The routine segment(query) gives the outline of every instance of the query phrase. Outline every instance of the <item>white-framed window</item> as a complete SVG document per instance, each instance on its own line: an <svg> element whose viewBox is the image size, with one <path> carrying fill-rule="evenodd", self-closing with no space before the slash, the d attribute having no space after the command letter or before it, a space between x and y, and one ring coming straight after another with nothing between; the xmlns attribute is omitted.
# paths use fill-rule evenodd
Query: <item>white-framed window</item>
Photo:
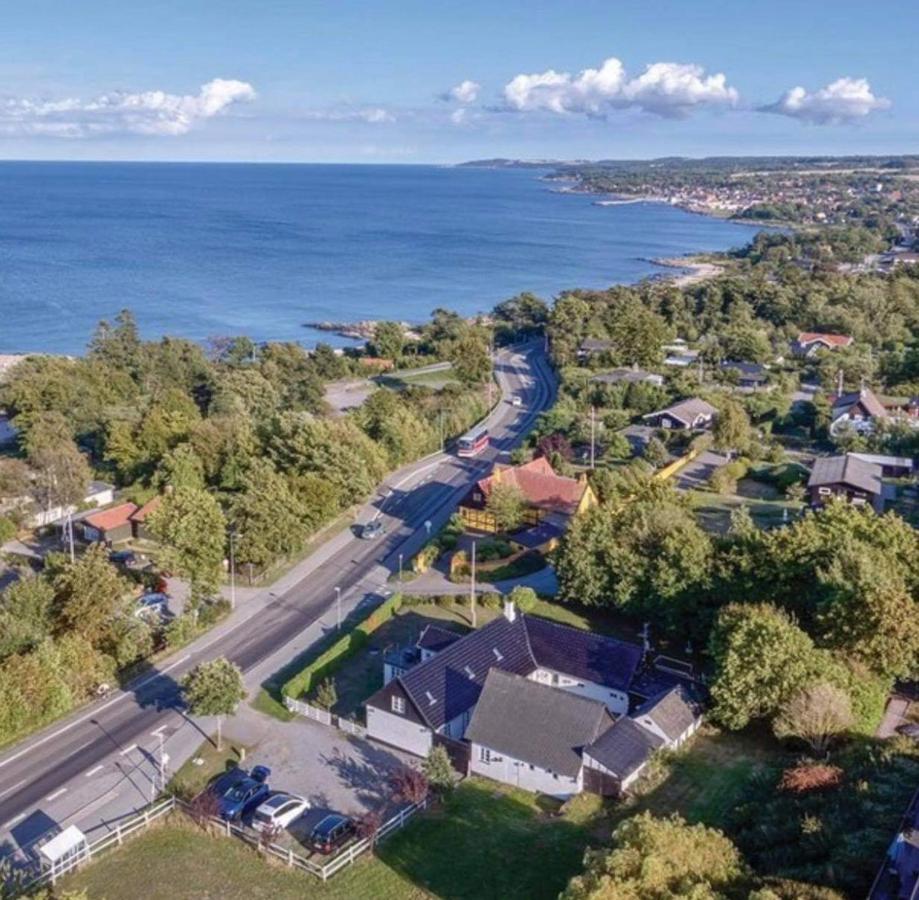
<svg viewBox="0 0 919 900"><path fill-rule="evenodd" d="M818 493L823 496L831 495L833 493L831 488L827 487L818 487Z"/></svg>
<svg viewBox="0 0 919 900"><path fill-rule="evenodd" d="M405 700L400 696L394 694L391 698L391 710L400 715L405 713Z"/></svg>
<svg viewBox="0 0 919 900"><path fill-rule="evenodd" d="M491 762L491 752L488 747L480 746L479 749L479 761L488 764Z"/></svg>

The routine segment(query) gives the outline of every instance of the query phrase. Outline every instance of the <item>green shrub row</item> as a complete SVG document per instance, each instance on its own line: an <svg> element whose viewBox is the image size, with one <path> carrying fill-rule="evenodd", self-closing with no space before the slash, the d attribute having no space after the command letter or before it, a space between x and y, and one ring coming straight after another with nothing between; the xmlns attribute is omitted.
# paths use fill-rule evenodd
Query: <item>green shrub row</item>
<svg viewBox="0 0 919 900"><path fill-rule="evenodd" d="M379 606L364 620L334 643L285 682L282 688L282 695L296 699L307 695L320 681L329 676L347 659L359 651L368 642L370 635L393 616L402 605L402 595L396 594Z"/></svg>

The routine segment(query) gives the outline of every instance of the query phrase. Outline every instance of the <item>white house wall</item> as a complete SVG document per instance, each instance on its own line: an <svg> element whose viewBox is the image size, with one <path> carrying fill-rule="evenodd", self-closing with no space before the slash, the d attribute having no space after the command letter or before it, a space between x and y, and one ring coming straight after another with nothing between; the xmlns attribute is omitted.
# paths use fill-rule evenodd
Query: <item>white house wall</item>
<svg viewBox="0 0 919 900"><path fill-rule="evenodd" d="M580 775L576 778L553 774L548 771L492 750L490 751L490 761L486 761L481 758L482 745L471 743L470 772L484 776L500 782L532 792L537 792L563 799L578 793L582 790L582 780Z"/></svg>
<svg viewBox="0 0 919 900"><path fill-rule="evenodd" d="M541 684L549 685L571 693L604 703L610 710L618 716L628 713L629 700L626 693L585 680L575 678L566 674L543 668L538 668L527 677Z"/></svg>
<svg viewBox="0 0 919 900"><path fill-rule="evenodd" d="M421 757L427 757L432 747L432 733L427 727L403 717L371 706L366 706L367 736Z"/></svg>

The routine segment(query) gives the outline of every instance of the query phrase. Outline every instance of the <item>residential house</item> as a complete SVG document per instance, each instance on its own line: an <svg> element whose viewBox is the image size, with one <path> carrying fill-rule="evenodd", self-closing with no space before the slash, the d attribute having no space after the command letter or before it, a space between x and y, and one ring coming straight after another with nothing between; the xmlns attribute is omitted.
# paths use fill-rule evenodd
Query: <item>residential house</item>
<svg viewBox="0 0 919 900"><path fill-rule="evenodd" d="M706 401L699 398L689 398L664 409L644 415L642 420L656 427L679 430L707 429L711 427L717 414L717 409Z"/></svg>
<svg viewBox="0 0 919 900"><path fill-rule="evenodd" d="M490 494L499 485L510 485L518 489L526 505L524 521L528 528L513 534L511 540L521 548L548 550L553 548L565 530L571 518L596 505L598 499L585 478L573 478L557 475L546 457L538 457L520 466L496 465L489 476L478 481L459 504L459 513L469 527L478 530L492 532L497 531L495 520L487 505Z"/></svg>
<svg viewBox="0 0 919 900"><path fill-rule="evenodd" d="M148 529L147 521L150 515L158 509L162 501L162 495L156 495L150 500L129 516L132 528L132 536L137 539L141 539L148 540L153 539Z"/></svg>
<svg viewBox="0 0 919 900"><path fill-rule="evenodd" d="M888 410L870 388L863 388L858 391L842 394L834 399L832 404L829 431L834 436L850 427L861 434L873 432L878 421L889 418Z"/></svg>
<svg viewBox="0 0 919 900"><path fill-rule="evenodd" d="M490 671L495 669L525 678L535 683L596 701L618 716L629 711L629 687L644 655L641 647L517 612L513 604L506 604L504 615L453 643L391 680L366 701L367 736L424 758L435 744L462 741Z"/></svg>
<svg viewBox="0 0 919 900"><path fill-rule="evenodd" d="M114 502L115 486L99 481L91 481L81 502L82 507L99 508ZM31 516L28 523L30 527L37 528L61 522L69 515L73 515L79 508L75 505L59 505L48 509L39 511Z"/></svg>
<svg viewBox="0 0 919 900"><path fill-rule="evenodd" d="M664 383L664 376L636 368L619 368L593 376L590 380L593 383L603 384L636 383L646 383L661 387Z"/></svg>
<svg viewBox="0 0 919 900"><path fill-rule="evenodd" d="M852 336L829 333L817 333L803 332L798 335L793 345L793 352L797 355L807 357L813 357L820 351L832 351L852 345L853 341Z"/></svg>
<svg viewBox="0 0 919 900"><path fill-rule="evenodd" d="M723 361L720 365L721 370L734 380L739 387L751 390L762 388L768 381L768 371L764 365L756 363L740 361Z"/></svg>
<svg viewBox="0 0 919 900"><path fill-rule="evenodd" d="M80 532L84 540L91 543L98 542L103 542L109 545L130 539L133 535L133 524L131 518L140 508L132 502L126 502L118 505L97 511L86 513L74 518L73 524Z"/></svg>
<svg viewBox="0 0 919 900"><path fill-rule="evenodd" d="M908 478L914 474L916 467L915 460L910 457L899 457L887 455L856 452L849 452L849 456L862 461L880 466L882 476L886 478Z"/></svg>
<svg viewBox="0 0 919 900"><path fill-rule="evenodd" d="M584 764L582 753L604 733L614 726L614 718L604 703L535 682L525 677L493 668L489 671L466 733L470 745L469 772L530 791L563 798L582 792Z"/></svg>
<svg viewBox="0 0 919 900"><path fill-rule="evenodd" d="M889 847L883 863L869 894L869 900L919 900L919 790L917 790L901 822L900 827Z"/></svg>
<svg viewBox="0 0 919 900"><path fill-rule="evenodd" d="M584 361L596 354L605 352L611 349L613 345L612 341L607 339L585 338L579 347L577 354L579 360Z"/></svg>
<svg viewBox="0 0 919 900"><path fill-rule="evenodd" d="M390 648L384 654L384 685L406 673L413 666L432 658L448 646L461 638L460 634L435 625L426 625L413 645Z"/></svg>
<svg viewBox="0 0 919 900"><path fill-rule="evenodd" d="M807 486L810 493L810 499L812 507L821 507L834 498L843 498L855 505L869 504L879 512L883 512L884 496L881 465L865 461L852 454L821 457L815 460Z"/></svg>

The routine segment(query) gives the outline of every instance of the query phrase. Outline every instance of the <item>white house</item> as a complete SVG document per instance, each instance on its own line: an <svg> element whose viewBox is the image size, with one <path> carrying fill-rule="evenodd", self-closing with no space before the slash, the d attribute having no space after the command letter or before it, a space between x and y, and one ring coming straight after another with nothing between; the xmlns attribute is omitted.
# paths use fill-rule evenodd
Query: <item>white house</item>
<svg viewBox="0 0 919 900"><path fill-rule="evenodd" d="M92 481L89 486L82 502L83 507L97 508L108 505L114 501L114 486L100 481ZM77 506L71 505L69 506L56 506L49 509L36 512L29 520L30 527L36 528L52 524L60 521L77 511Z"/></svg>

